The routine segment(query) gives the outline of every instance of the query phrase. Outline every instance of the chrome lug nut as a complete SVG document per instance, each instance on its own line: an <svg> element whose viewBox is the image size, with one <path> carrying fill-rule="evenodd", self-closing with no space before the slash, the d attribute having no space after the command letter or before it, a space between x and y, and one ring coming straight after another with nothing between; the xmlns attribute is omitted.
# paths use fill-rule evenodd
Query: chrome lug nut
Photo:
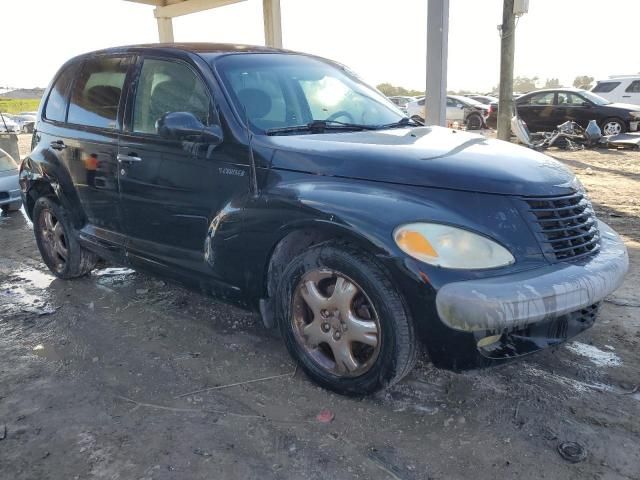
<svg viewBox="0 0 640 480"><path fill-rule="evenodd" d="M335 331L333 335L334 340L340 340L342 335L340 331Z"/></svg>
<svg viewBox="0 0 640 480"><path fill-rule="evenodd" d="M321 325L321 327L322 331L326 333L327 332L331 329L330 324L327 322L323 322Z"/></svg>

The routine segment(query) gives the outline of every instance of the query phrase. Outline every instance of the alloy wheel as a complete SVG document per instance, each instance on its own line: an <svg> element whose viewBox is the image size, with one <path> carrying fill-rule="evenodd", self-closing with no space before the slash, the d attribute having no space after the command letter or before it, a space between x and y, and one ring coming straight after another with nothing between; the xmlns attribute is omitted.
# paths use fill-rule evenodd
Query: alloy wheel
<svg viewBox="0 0 640 480"><path fill-rule="evenodd" d="M622 129L622 127L619 122L615 121L610 121L606 123L605 124L603 130L604 135L616 135L621 133Z"/></svg>
<svg viewBox="0 0 640 480"><path fill-rule="evenodd" d="M361 287L340 272L324 269L317 269L306 273L302 278L294 291L291 320L296 340L308 356L319 366L333 375L344 377L354 377L367 373L379 355L381 339L379 318L369 298Z"/></svg>
<svg viewBox="0 0 640 480"><path fill-rule="evenodd" d="M45 209L40 216L40 224L42 235L43 244L49 257L53 260L56 266L59 271L63 270L68 258L68 249L65 232L63 225L50 209Z"/></svg>

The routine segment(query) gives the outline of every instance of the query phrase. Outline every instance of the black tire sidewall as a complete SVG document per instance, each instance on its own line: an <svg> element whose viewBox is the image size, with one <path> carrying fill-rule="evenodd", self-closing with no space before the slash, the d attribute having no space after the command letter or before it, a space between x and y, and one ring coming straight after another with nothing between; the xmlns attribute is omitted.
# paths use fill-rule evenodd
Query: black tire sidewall
<svg viewBox="0 0 640 480"><path fill-rule="evenodd" d="M471 130L480 130L482 127L482 119L481 115L476 113L471 113L467 118L466 125L467 123L467 128ZM471 120L473 119L476 118L477 120L477 126L475 126L471 124Z"/></svg>
<svg viewBox="0 0 640 480"><path fill-rule="evenodd" d="M413 329L407 316L400 296L387 279L380 281L385 272L371 262L367 262L338 247L327 245L318 247L313 247L294 259L285 270L278 288L278 321L286 346L293 358L298 360L300 366L310 378L323 387L341 394L356 396L372 393L394 382L403 367L397 364L400 346L397 331L398 327L410 330L413 342ZM354 281L362 288L373 304L379 319L381 331L380 339L381 343L377 359L368 371L357 377L339 377L328 372L314 362L299 344L295 337L290 320L294 290L305 273L316 268L326 268L342 273ZM393 299L385 301L390 295Z"/></svg>
<svg viewBox="0 0 640 480"><path fill-rule="evenodd" d="M34 232L37 245L44 262L52 273L60 278L73 278L78 276L82 261L82 249L76 237L74 229L65 212L63 207L59 205L56 201L48 197L40 197L35 203L33 213L33 218ZM40 217L45 210L51 210L64 229L64 233L67 246L68 258L62 269L58 269L50 255L49 251L43 244L43 236L40 224Z"/></svg>

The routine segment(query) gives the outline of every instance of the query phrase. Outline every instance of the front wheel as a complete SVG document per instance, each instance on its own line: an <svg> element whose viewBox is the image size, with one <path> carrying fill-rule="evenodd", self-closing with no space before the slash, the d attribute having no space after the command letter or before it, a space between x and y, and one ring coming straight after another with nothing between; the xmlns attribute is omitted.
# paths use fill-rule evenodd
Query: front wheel
<svg viewBox="0 0 640 480"><path fill-rule="evenodd" d="M365 254L346 244L323 244L311 248L292 260L285 271L278 287L279 323L287 348L310 378L321 386L345 395L360 395L369 394L394 384L406 375L414 365L416 354L416 343L414 329L401 297L384 271Z"/></svg>
<svg viewBox="0 0 640 480"><path fill-rule="evenodd" d="M72 224L63 207L50 198L46 197L40 197L35 204L33 212L33 222L36 241L38 248L45 263L54 275L60 278L67 279L79 277L88 274L95 266L98 260L97 256L80 245L76 237Z"/></svg>
<svg viewBox="0 0 640 480"><path fill-rule="evenodd" d="M602 122L602 131L605 136L617 135L626 132L626 128L624 123L621 119L615 118L608 118Z"/></svg>

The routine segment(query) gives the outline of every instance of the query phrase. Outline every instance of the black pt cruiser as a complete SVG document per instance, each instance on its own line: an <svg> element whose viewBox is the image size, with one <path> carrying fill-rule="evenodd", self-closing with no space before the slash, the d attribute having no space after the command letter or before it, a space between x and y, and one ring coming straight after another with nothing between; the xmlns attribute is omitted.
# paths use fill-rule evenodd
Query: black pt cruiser
<svg viewBox="0 0 640 480"><path fill-rule="evenodd" d="M21 191L43 259L56 276L67 279L88 274L100 259L164 275L196 286L222 300L261 312L266 327L278 327L292 356L317 384L344 394L366 394L395 383L411 370L420 344L436 366L458 370L500 362L558 344L593 325L602 299L620 286L629 264L626 249L617 234L597 219L582 186L572 173L549 157L523 148L459 131L416 125L389 101L340 64L310 55L259 47L207 44L175 44L122 47L91 53L70 60L58 72L44 96L30 154L20 166Z"/></svg>

